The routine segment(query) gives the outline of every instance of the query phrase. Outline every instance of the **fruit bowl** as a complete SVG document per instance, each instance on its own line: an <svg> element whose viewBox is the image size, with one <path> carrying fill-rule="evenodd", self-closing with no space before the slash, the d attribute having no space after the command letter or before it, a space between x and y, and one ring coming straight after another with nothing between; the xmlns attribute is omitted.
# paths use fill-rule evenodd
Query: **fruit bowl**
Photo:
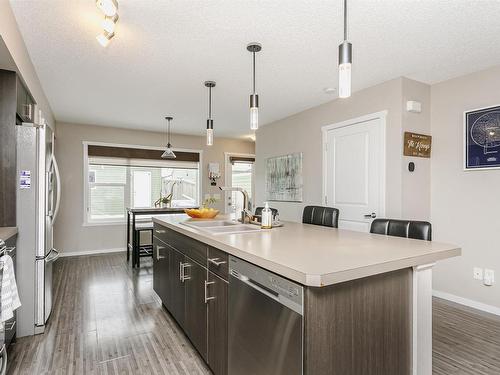
<svg viewBox="0 0 500 375"><path fill-rule="evenodd" d="M186 209L184 210L186 214L192 218L206 219L210 219L214 218L219 214L219 210L218 210L211 208L203 208L199 209Z"/></svg>

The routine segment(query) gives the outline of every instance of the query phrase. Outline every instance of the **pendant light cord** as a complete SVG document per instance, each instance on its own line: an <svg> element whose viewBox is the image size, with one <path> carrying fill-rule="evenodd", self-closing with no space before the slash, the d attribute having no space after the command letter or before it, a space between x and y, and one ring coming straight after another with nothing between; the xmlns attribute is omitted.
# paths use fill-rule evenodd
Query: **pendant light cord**
<svg viewBox="0 0 500 375"><path fill-rule="evenodd" d="M255 50L253 53L253 94L255 94L256 90L255 88L256 84L255 85L256 77L255 60L256 56L255 58Z"/></svg>
<svg viewBox="0 0 500 375"><path fill-rule="evenodd" d="M167 120L167 131L168 141L168 145L170 145L170 120Z"/></svg>
<svg viewBox="0 0 500 375"><path fill-rule="evenodd" d="M212 87L209 87L209 111L208 116L210 120L212 117L212 104L211 106L212 100L212 95L211 90L212 92Z"/></svg>
<svg viewBox="0 0 500 375"><path fill-rule="evenodd" d="M347 0L344 0L344 41L347 41Z"/></svg>

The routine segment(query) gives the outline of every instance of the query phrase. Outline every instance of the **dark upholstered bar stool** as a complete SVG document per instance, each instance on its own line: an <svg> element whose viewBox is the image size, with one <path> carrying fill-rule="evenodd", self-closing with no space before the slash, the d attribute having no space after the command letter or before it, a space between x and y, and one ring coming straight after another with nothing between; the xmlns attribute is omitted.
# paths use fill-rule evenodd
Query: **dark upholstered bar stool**
<svg viewBox="0 0 500 375"><path fill-rule="evenodd" d="M371 223L370 233L401 237L424 240L431 241L432 239L432 228L431 223L423 221L395 220L397 219L376 219Z"/></svg>
<svg viewBox="0 0 500 375"><path fill-rule="evenodd" d="M306 206L303 211L303 216L302 223L338 228L339 210L335 208L330 207L316 206Z"/></svg>

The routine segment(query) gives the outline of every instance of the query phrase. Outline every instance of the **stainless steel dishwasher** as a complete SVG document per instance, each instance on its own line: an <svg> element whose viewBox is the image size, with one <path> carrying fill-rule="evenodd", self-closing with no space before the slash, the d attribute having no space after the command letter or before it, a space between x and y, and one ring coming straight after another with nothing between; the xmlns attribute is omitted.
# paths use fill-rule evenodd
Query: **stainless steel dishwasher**
<svg viewBox="0 0 500 375"><path fill-rule="evenodd" d="M299 375L303 373L303 287L273 273L234 257L230 257L229 262L230 271L229 290L229 320L228 324L229 336L228 348L229 354L229 375Z"/></svg>

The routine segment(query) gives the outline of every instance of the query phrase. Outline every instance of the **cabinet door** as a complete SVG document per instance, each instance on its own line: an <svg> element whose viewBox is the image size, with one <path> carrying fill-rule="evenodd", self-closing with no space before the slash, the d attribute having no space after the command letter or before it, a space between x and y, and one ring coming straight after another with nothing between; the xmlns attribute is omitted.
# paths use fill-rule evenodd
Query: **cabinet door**
<svg viewBox="0 0 500 375"><path fill-rule="evenodd" d="M228 361L228 340L227 317L227 309L228 287L227 282L211 272L209 272L207 289L208 305L208 363L210 367L215 375L227 375Z"/></svg>
<svg viewBox="0 0 500 375"><path fill-rule="evenodd" d="M181 272L180 274L181 265L184 264L184 256L175 250L174 249L170 249L171 256L169 264L168 280L167 281L170 288L169 292L170 296L167 307L180 326L185 329L184 319L185 313L185 284L181 280Z"/></svg>
<svg viewBox="0 0 500 375"><path fill-rule="evenodd" d="M205 284L207 280L207 270L186 256L186 261L184 266L185 294L186 298L185 303L185 331L193 344L205 360L207 360L207 309L205 301Z"/></svg>
<svg viewBox="0 0 500 375"><path fill-rule="evenodd" d="M156 293L160 298L163 304L167 307L168 295L168 275L169 271L168 252L167 246L153 236L153 288Z"/></svg>

